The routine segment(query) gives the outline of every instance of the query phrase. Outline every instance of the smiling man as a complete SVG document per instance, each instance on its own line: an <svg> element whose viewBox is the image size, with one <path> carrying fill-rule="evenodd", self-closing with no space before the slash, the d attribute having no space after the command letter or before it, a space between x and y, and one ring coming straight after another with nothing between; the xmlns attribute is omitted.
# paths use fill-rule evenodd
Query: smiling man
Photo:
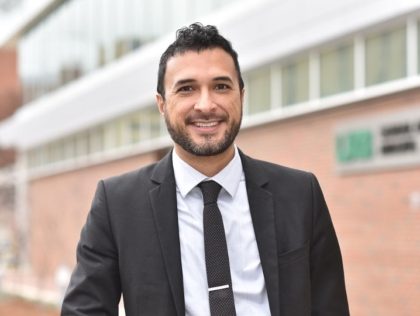
<svg viewBox="0 0 420 316"><path fill-rule="evenodd" d="M87 221L83 229L77 251L77 264L63 303L62 315L116 315L120 298L123 293L126 315L221 315L343 316L349 315L340 250L328 210L317 180L312 174L253 159L243 153L233 144L241 125L244 92L244 86L236 53L229 42L214 27L197 24L178 30L176 39L160 57L156 100L159 110L164 117L169 132L174 142L174 149L158 163L117 177L100 181Z"/></svg>

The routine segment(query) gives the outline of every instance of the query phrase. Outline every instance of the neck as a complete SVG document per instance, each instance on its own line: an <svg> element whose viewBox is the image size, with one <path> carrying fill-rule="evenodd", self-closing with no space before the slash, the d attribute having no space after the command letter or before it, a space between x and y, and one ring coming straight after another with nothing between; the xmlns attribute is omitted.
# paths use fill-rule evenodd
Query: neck
<svg viewBox="0 0 420 316"><path fill-rule="evenodd" d="M235 151L233 144L226 150L218 155L208 156L198 156L190 153L186 151L176 144L175 145L175 150L179 157L195 169L208 177L212 177L218 173L233 159Z"/></svg>

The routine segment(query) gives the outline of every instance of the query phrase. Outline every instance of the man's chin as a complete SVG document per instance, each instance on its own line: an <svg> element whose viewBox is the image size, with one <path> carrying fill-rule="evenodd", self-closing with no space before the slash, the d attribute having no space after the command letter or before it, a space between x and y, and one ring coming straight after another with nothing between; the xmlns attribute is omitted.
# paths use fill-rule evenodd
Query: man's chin
<svg viewBox="0 0 420 316"><path fill-rule="evenodd" d="M187 145L189 146L182 146L184 150L196 156L215 156L220 154L226 151L230 146L230 143L229 145L221 143L210 144L208 143L204 144L196 143L191 143Z"/></svg>

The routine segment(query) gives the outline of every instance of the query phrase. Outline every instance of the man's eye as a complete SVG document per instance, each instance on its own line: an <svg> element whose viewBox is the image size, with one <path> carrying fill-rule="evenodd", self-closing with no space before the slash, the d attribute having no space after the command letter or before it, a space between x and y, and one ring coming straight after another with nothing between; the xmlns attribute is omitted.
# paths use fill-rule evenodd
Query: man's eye
<svg viewBox="0 0 420 316"><path fill-rule="evenodd" d="M179 92L189 92L193 91L193 87L191 86L183 86L179 88L178 91Z"/></svg>
<svg viewBox="0 0 420 316"><path fill-rule="evenodd" d="M229 86L226 84L217 84L216 86L216 90L225 90L229 89Z"/></svg>

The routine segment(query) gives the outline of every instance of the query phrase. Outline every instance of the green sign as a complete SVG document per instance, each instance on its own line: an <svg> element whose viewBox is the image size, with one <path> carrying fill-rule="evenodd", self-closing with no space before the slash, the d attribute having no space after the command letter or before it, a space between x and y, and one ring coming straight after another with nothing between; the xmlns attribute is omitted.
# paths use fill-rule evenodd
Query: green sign
<svg viewBox="0 0 420 316"><path fill-rule="evenodd" d="M356 130L345 133L339 134L336 138L336 157L339 162L345 163L363 160L368 160L372 158L373 154L373 136L371 130Z"/></svg>

